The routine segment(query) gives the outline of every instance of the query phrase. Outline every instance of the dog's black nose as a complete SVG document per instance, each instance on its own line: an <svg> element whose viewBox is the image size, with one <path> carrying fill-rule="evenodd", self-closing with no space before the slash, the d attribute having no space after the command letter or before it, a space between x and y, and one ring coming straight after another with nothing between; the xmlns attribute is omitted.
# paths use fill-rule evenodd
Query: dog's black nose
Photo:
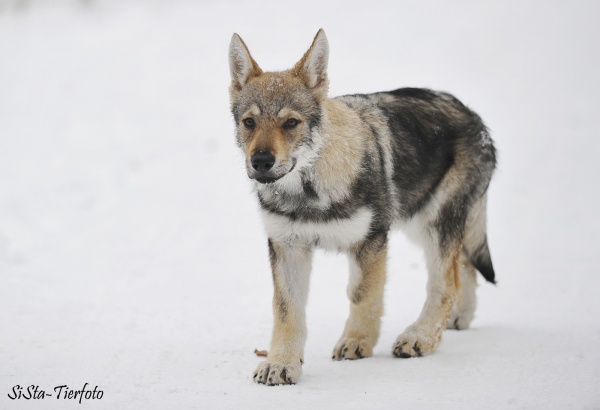
<svg viewBox="0 0 600 410"><path fill-rule="evenodd" d="M274 165L276 160L274 156L270 152L266 151L258 151L252 155L251 160L252 167L261 174L268 173Z"/></svg>

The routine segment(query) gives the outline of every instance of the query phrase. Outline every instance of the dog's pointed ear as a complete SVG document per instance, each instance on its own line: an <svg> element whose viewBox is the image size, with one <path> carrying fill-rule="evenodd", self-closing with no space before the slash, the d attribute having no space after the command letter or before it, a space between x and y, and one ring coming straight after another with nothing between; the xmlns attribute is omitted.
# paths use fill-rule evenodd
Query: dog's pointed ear
<svg viewBox="0 0 600 410"><path fill-rule="evenodd" d="M293 68L292 73L302 78L309 89L311 89L319 97L326 99L328 87L328 80L327 71L329 51L329 47L327 38L323 29L320 29L316 35L310 48Z"/></svg>
<svg viewBox="0 0 600 410"><path fill-rule="evenodd" d="M263 72L251 56L244 42L238 34L234 33L231 40L229 50L229 63L232 83L231 84L232 90L240 91L251 77L259 76Z"/></svg>

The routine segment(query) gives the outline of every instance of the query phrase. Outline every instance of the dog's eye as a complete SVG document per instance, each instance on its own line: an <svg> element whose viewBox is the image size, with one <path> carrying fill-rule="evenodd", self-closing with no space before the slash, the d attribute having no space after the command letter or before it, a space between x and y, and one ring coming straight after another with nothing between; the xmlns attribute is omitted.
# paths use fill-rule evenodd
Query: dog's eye
<svg viewBox="0 0 600 410"><path fill-rule="evenodd" d="M250 118L247 118L243 120L244 125L248 128L254 128L256 124L255 123L254 119Z"/></svg>
<svg viewBox="0 0 600 410"><path fill-rule="evenodd" d="M295 119L289 119L283 124L283 128L286 129L290 129L295 127L298 125L299 121Z"/></svg>

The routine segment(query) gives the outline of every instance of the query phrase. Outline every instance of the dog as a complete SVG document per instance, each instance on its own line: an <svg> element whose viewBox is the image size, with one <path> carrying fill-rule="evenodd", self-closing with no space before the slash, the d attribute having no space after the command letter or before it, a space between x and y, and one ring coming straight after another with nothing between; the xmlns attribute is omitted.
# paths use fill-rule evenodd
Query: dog
<svg viewBox="0 0 600 410"><path fill-rule="evenodd" d="M255 61L241 38L234 33L229 48L231 83L229 91L237 144L243 150L248 177L253 180L268 238L268 249L274 287L273 307L274 325L271 344L266 361L259 364L254 374L254 381L265 385L296 384L301 376L306 335L305 311L313 251L318 248L348 253L351 277L346 291L350 302L350 313L341 337L333 350L333 360L360 359L372 356L380 331L389 236L392 229L399 228L424 249L428 274L426 302L418 319L398 336L392 348L394 357L409 358L431 354L439 346L444 328L467 329L473 319L476 306L477 270L489 282L496 283L486 235L486 194L496 163L496 152L489 132L479 116L448 93L416 88L403 88L392 91L328 98L328 41L324 31L320 29L306 53L291 69L279 72L264 72Z"/></svg>

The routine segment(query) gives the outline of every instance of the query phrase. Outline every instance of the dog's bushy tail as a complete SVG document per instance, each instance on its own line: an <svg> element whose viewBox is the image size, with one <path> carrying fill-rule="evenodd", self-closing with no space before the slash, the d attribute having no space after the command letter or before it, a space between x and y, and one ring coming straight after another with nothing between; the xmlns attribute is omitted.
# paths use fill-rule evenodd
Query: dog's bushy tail
<svg viewBox="0 0 600 410"><path fill-rule="evenodd" d="M482 275L487 281L496 285L495 274L487 241L487 236L484 236L482 243L474 249L470 250L465 248L467 255L469 260L473 265Z"/></svg>
<svg viewBox="0 0 600 410"><path fill-rule="evenodd" d="M492 262L487 240L486 227L486 196L484 195L474 206L469 215L466 230L463 250L467 258L471 263L482 275L487 281L495 284L496 280L495 273Z"/></svg>

